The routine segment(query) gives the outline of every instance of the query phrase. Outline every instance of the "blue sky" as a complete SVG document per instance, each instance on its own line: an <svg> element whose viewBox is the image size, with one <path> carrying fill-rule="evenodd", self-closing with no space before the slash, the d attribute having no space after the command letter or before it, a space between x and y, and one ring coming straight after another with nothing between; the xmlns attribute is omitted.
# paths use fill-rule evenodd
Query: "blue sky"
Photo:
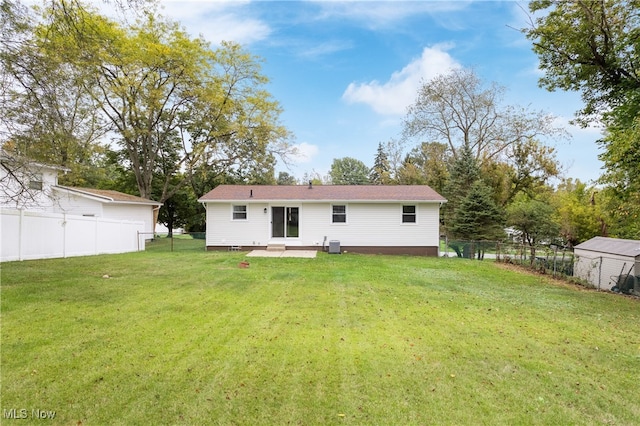
<svg viewBox="0 0 640 426"><path fill-rule="evenodd" d="M566 176L590 182L601 174L596 141L601 135L597 128L581 129L568 123L582 105L577 93L549 92L538 87L538 60L531 50L531 44L517 29L527 25L526 2L504 1L396 1L392 2L370 1L351 2L331 1L162 1L162 14L180 22L193 35L201 34L215 46L222 40L232 40L243 44L247 50L263 59L263 73L271 80L267 88L283 108L282 123L295 134L295 143L299 152L290 168L279 165L277 171L286 171L299 178L306 172L326 175L334 158L354 157L372 166L378 143L399 138L406 107L414 101L421 79L429 79L454 67L472 68L487 83L494 82L506 88L504 103L545 111L557 117L556 124L564 127L572 136L569 140L550 140L544 141L555 147Z"/></svg>

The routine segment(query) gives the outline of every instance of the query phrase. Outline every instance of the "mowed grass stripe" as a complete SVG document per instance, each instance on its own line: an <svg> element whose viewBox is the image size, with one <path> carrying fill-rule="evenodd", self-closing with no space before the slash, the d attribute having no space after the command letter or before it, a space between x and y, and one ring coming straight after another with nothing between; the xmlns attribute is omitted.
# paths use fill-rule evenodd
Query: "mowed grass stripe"
<svg viewBox="0 0 640 426"><path fill-rule="evenodd" d="M553 285L540 278L502 269L489 262L392 256L322 255L315 259L251 259L249 269L238 269L243 253L193 252L159 252L10 263L2 264L2 408L38 408L56 411L55 423L112 424L411 424L633 424L640 416L640 400L628 397L640 392L639 300Z"/></svg>

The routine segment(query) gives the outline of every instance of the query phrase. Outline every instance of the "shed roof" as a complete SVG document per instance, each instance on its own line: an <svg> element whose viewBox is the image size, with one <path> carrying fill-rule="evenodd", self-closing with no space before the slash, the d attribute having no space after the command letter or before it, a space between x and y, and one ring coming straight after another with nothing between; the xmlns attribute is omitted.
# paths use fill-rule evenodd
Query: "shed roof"
<svg viewBox="0 0 640 426"><path fill-rule="evenodd" d="M638 258L640 257L640 240L632 240L603 237L595 237L576 246L575 249L587 250L588 251L627 256Z"/></svg>
<svg viewBox="0 0 640 426"><path fill-rule="evenodd" d="M344 201L385 201L436 202L440 203L448 201L427 185L319 185L315 186L307 185L290 186L286 185L219 185L198 200L203 202L238 201Z"/></svg>
<svg viewBox="0 0 640 426"><path fill-rule="evenodd" d="M87 197L90 197L102 202L121 204L143 204L161 206L162 203L144 198L128 194L113 190L107 190L88 188L56 186L55 189L74 194Z"/></svg>

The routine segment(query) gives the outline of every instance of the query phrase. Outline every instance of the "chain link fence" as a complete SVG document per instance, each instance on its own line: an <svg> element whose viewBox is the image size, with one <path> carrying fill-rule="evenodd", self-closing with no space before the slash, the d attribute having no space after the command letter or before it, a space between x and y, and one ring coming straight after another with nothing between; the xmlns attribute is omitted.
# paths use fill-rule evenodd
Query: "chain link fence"
<svg viewBox="0 0 640 426"><path fill-rule="evenodd" d="M486 259L515 264L556 276L573 277L574 259L573 249L554 245L531 245L515 242L493 241L473 241L445 240L440 252L445 256L482 260Z"/></svg>
<svg viewBox="0 0 640 426"><path fill-rule="evenodd" d="M205 236L205 232L191 232L189 233L174 233L171 237L167 234L155 233L146 233L145 238L146 238L145 251L156 252L193 251L206 251Z"/></svg>

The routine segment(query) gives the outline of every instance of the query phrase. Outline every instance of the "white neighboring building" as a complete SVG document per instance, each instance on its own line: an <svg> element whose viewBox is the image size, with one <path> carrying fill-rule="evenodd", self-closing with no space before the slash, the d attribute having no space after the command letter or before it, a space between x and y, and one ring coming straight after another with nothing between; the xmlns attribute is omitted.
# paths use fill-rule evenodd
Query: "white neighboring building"
<svg viewBox="0 0 640 426"><path fill-rule="evenodd" d="M622 275L629 275L640 277L640 241L602 237L595 237L574 247L575 260L574 271L575 276L587 281L598 289L611 290L617 283L617 278Z"/></svg>
<svg viewBox="0 0 640 426"><path fill-rule="evenodd" d="M206 207L206 245L208 250L226 250L230 248L249 249L264 249L270 246L291 249L310 249L317 250L329 246L331 241L339 242L340 250L363 253L404 254L439 256L439 210L445 199L428 186L408 185L350 185L296 186L262 185L220 185L199 199Z"/></svg>
<svg viewBox="0 0 640 426"><path fill-rule="evenodd" d="M24 161L17 161L0 152L0 261L5 261L88 255L107 253L119 253L144 250L144 240L153 238L154 226L161 203L115 191L67 187L58 185L58 172L68 169Z"/></svg>
<svg viewBox="0 0 640 426"><path fill-rule="evenodd" d="M141 221L145 222L144 232L149 234L144 239L152 239L155 231L155 223L156 213L162 204L158 202L112 190L105 190L60 186L52 187L54 197L56 201L56 212L87 217L101 217L116 220Z"/></svg>
<svg viewBox="0 0 640 426"><path fill-rule="evenodd" d="M55 201L52 195L54 187L58 185L58 173L61 171L67 173L68 169L61 167L51 166L33 162L18 161L10 158L0 151L0 208L23 209L33 211L55 211Z"/></svg>

